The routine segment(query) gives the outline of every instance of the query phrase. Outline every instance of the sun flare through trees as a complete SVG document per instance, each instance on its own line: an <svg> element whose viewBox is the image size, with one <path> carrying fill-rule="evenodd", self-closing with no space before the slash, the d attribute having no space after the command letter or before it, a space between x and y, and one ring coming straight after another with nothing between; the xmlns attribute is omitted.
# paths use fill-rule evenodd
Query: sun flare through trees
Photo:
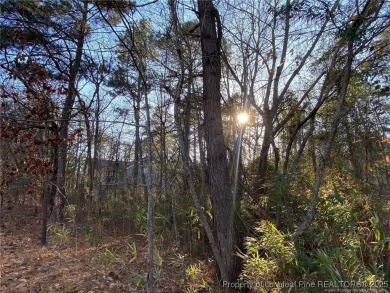
<svg viewBox="0 0 390 293"><path fill-rule="evenodd" d="M327 1L211 0L71 0L1 0L0 5L0 235L0 292L323 292L331 289L337 291L387 292L390 287L390 3L384 0Z"/></svg>

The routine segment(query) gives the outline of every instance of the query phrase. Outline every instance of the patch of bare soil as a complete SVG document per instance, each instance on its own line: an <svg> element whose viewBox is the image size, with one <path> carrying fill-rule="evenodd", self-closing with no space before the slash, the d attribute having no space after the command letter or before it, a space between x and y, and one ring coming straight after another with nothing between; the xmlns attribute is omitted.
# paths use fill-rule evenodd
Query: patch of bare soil
<svg viewBox="0 0 390 293"><path fill-rule="evenodd" d="M105 292L145 292L146 262L146 238L142 235L137 234L128 236L109 235L105 231L94 226L78 225L71 223L50 226L48 244L45 248L40 246L40 239L41 221L25 210L4 211L0 219L0 292L20 293L35 292L76 292L80 293ZM174 247L167 247L168 245L159 244L155 254L155 292L209 292L211 273L210 267L206 265L203 269L200 262L193 264Z"/></svg>

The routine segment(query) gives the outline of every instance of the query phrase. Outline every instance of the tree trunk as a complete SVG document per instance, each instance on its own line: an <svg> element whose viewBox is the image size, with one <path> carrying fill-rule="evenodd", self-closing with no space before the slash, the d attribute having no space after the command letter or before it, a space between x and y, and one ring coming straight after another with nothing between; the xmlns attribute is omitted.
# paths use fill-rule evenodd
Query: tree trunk
<svg viewBox="0 0 390 293"><path fill-rule="evenodd" d="M153 259L153 237L154 239L153 230L153 220L154 216L153 209L153 194L152 181L153 177L152 162L152 146L151 121L150 112L147 93L145 95L146 118L147 148L146 168L147 168L146 184L147 196L147 227L148 233L147 240L148 238L147 253L147 293L153 293L154 282L153 271L154 266Z"/></svg>
<svg viewBox="0 0 390 293"><path fill-rule="evenodd" d="M58 166L58 146L53 144L53 152L52 157L53 167L53 171L51 175L50 182L50 192L48 202L49 200L49 208L50 214L49 216L51 221L56 221L57 219L56 214L55 203L55 199L57 191L57 186ZM55 135L59 135L58 133Z"/></svg>
<svg viewBox="0 0 390 293"><path fill-rule="evenodd" d="M42 212L42 217L41 238L41 245L44 246L47 244L47 231L48 213L49 201L50 197L51 185L49 179L49 173L46 171L44 178L43 186L44 186L43 190L44 194L43 193ZM51 156L49 147L52 145L48 143L46 151L46 155L47 157L51 157L53 164L53 157ZM46 141L48 135L48 131L49 130L45 129L45 135Z"/></svg>
<svg viewBox="0 0 390 293"><path fill-rule="evenodd" d="M95 125L94 126L94 141L93 154L93 180L96 180L95 175L95 174L100 172L100 167L98 163L99 154L100 150L100 124L100 99L99 90L97 90L96 108L94 112ZM97 191L97 209L100 216L101 213L101 184L100 180L96 181L94 185Z"/></svg>
<svg viewBox="0 0 390 293"><path fill-rule="evenodd" d="M270 110L266 110L263 116L264 130L264 135L261 149L259 158L258 173L258 181L257 183L259 195L264 194L266 190L266 186L268 169L268 155L271 144L273 139L273 135L272 118L270 114L268 114Z"/></svg>
<svg viewBox="0 0 390 293"><path fill-rule="evenodd" d="M138 85L137 94L135 95L136 101L133 101L134 105L133 104L134 112L134 117L136 126L135 127L135 138L134 159L134 164L132 178L134 191L137 186L138 186L139 174L140 160L141 156L140 155L141 151L140 150L141 146L140 131L140 119L141 97L141 78L139 78L138 83Z"/></svg>
<svg viewBox="0 0 390 293"><path fill-rule="evenodd" d="M67 160L68 142L69 124L76 95L76 81L80 68L85 38L85 28L87 20L88 6L88 2L85 0L83 10L83 16L80 25L80 29L78 33L75 58L71 64L69 76L68 93L65 100L61 116L60 129L59 135L61 140L61 143L58 148L58 163L57 186L57 192L58 204L56 205L57 211L57 220L63 220L63 209L65 205L66 197L65 182L66 184L66 168Z"/></svg>
<svg viewBox="0 0 390 293"><path fill-rule="evenodd" d="M234 220L234 213L232 201L231 192L229 185L227 165L227 155L223 132L220 98L221 96L220 90L221 68L221 48L222 30L218 11L214 6L211 0L198 0L199 15L201 31L202 63L203 69L203 100L205 133L205 137L207 148L207 159L209 170L209 175L212 209L214 225L214 231L224 268L219 268L222 273L223 269L227 275L222 277L224 282L233 282L237 276L234 271Z"/></svg>
<svg viewBox="0 0 390 293"><path fill-rule="evenodd" d="M296 238L303 234L306 229L311 225L315 217L317 201L318 201L318 195L325 171L325 165L330 156L330 154L333 143L341 117L343 105L347 94L349 82L352 74L352 67L355 56L354 46L356 40L359 40L359 35L365 32L364 22L368 21L368 20L372 14L376 14L381 8L384 2L384 1L381 2L373 9L371 0L367 0L364 7L349 26L348 28L349 32L340 42L346 41L346 61L343 72L336 108L333 116L331 125L324 150L319 162L312 194L305 218L293 234L294 237Z"/></svg>
<svg viewBox="0 0 390 293"><path fill-rule="evenodd" d="M331 150L341 116L342 110L346 95L347 95L348 85L351 76L352 68L352 63L354 58L353 43L352 39L348 41L348 46L347 61L344 70L342 84L338 99L337 101L336 110L333 116L331 127L329 131L325 147L324 148L322 157L320 159L316 174L315 182L313 188L312 194L308 208L306 216L302 222L293 234L295 238L301 236L304 232L311 224L314 220L316 211L316 207L318 199L318 195L322 181L325 171L326 163L329 159Z"/></svg>
<svg viewBox="0 0 390 293"><path fill-rule="evenodd" d="M87 156L86 160L85 167L87 167L88 173L88 185L86 195L87 212L87 216L88 222L91 218L92 214L92 210L93 196L92 196L94 185L94 161L92 157L92 150L93 136L91 126L89 119L89 117L88 108L86 108L84 103L80 103L80 106L82 109L85 121L86 130L87 148Z"/></svg>

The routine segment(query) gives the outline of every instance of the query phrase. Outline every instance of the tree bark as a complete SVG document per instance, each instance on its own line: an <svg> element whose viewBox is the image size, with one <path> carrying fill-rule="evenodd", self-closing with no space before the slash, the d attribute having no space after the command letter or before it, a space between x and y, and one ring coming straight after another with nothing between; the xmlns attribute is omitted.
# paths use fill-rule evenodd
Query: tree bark
<svg viewBox="0 0 390 293"><path fill-rule="evenodd" d="M154 266L153 259L153 240L154 236L153 231L153 220L154 216L153 207L153 184L152 180L153 176L152 163L152 146L151 121L149 104L148 99L148 95L146 92L145 94L146 119L147 147L146 167L148 173L146 177L147 203L147 227L148 233L147 240L148 238L147 253L147 266L148 270L147 275L147 293L153 293L154 283L153 270Z"/></svg>
<svg viewBox="0 0 390 293"><path fill-rule="evenodd" d="M66 168L67 160L68 142L69 124L76 95L76 81L80 68L85 38L85 28L87 20L88 8L88 3L86 0L84 3L82 19L80 23L80 28L77 39L76 48L76 53L73 62L71 62L69 76L68 93L65 100L61 116L60 129L59 135L61 140L61 143L58 148L58 163L57 186L57 191L58 205L56 205L57 209L57 220L63 220L63 209L65 205L66 197L65 182L66 184Z"/></svg>
<svg viewBox="0 0 390 293"><path fill-rule="evenodd" d="M234 271L234 218L232 211L232 200L227 167L227 153L224 141L220 99L221 95L220 90L221 68L221 48L222 30L218 11L214 6L211 0L198 0L199 17L200 21L203 75L203 101L205 132L205 137L207 148L207 159L209 170L209 176L214 227L214 231L223 265L223 268L219 268L220 272L225 271L226 276L222 276L222 281L231 282L237 277Z"/></svg>
<svg viewBox="0 0 390 293"><path fill-rule="evenodd" d="M141 83L142 81L140 76L138 79L138 85L137 92L134 96L135 100L135 102L133 98L133 104L135 124L135 137L134 160L134 164L133 168L132 181L133 189L135 190L139 183L139 175L141 152L140 126L140 122L141 96Z"/></svg>

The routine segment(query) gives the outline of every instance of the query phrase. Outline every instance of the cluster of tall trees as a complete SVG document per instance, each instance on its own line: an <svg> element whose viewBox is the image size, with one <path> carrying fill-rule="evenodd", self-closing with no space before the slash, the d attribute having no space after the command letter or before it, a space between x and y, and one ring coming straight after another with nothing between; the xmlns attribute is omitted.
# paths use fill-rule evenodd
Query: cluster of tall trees
<svg viewBox="0 0 390 293"><path fill-rule="evenodd" d="M204 236L212 250L219 276L224 282L238 279L241 268L236 252L251 229L250 225L268 215L261 202L271 197L275 179L281 176L302 184L302 193L297 195L303 202L294 223L283 224L283 220L270 216L281 228L291 231L297 241L313 223L324 179L329 169L339 170L348 181L356 181L368 190L375 190L381 203L388 200L390 187L389 130L389 3L383 0L331 1L260 1L256 0L140 1L74 0L70 1L6 0L1 2L0 44L1 108L1 204L24 197L32 199L43 214L42 244L46 243L46 224L48 219L62 220L65 204L77 203L79 210L86 210L89 218L100 216L109 195L102 192L106 183L101 164L103 160L131 165L131 174L126 177L126 187L121 194L129 203L144 206L148 233L148 289L153 291L153 234L155 230L154 209L165 214L175 239L182 242L180 229L189 229L184 225L188 210L195 210ZM239 124L236 115L245 111L250 117L247 124Z"/></svg>

